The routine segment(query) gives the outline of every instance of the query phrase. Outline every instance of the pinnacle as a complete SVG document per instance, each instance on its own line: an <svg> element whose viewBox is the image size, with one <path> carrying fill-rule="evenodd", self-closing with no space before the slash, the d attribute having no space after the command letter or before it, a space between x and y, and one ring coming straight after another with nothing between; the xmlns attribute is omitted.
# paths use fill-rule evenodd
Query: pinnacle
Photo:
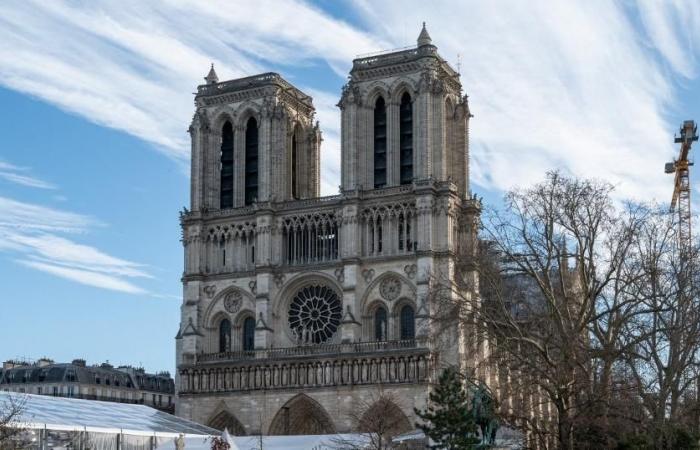
<svg viewBox="0 0 700 450"><path fill-rule="evenodd" d="M417 40L417 44L419 48L420 47L427 45L432 45L432 40L426 28L426 25L424 21L423 24L421 31Z"/></svg>
<svg viewBox="0 0 700 450"><path fill-rule="evenodd" d="M210 70L208 74L204 79L206 80L207 84L214 84L218 82L218 77L214 68L214 64L212 62Z"/></svg>

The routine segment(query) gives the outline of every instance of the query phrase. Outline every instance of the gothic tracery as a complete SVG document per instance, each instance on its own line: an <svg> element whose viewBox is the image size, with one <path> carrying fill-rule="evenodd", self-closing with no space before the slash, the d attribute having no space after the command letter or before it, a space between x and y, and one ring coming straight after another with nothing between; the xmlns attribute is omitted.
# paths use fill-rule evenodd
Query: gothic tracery
<svg viewBox="0 0 700 450"><path fill-rule="evenodd" d="M327 412L342 407L315 394L348 388L353 401L378 385L402 391L409 398L423 399L441 351L430 344L430 305L427 300L430 275L437 270L453 270L455 256L475 250L479 205L469 190L468 124L471 114L457 74L439 54L424 28L416 48L357 58L339 103L341 114L340 193L320 198L320 148L322 137L311 98L274 72L222 82L215 73L197 90L197 110L189 130L192 140L192 193L190 207L181 214L184 260L182 321L177 340L181 411L196 416L208 411L211 415L197 419L252 430L261 426L246 402L259 402L266 391L276 409L267 431L272 434L335 432L339 421ZM220 404L216 411L206 410L215 396L243 404L234 417ZM402 430L411 426L412 409L388 405ZM308 393L280 405L279 400L302 389ZM457 361L469 352L447 355ZM477 283L464 283L471 290Z"/></svg>

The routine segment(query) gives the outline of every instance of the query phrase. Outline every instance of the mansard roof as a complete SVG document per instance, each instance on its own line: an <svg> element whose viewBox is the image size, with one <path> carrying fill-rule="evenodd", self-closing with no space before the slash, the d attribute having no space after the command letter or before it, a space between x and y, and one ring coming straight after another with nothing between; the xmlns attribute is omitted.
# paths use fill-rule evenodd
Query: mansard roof
<svg viewBox="0 0 700 450"><path fill-rule="evenodd" d="M174 393L174 383L169 375L163 374L149 374L140 369L125 367L115 368L108 364L89 366L79 363L56 363L45 365L23 365L3 370L0 374L0 385L7 384L48 383L76 382L81 384L104 385L127 388L131 388L168 393Z"/></svg>

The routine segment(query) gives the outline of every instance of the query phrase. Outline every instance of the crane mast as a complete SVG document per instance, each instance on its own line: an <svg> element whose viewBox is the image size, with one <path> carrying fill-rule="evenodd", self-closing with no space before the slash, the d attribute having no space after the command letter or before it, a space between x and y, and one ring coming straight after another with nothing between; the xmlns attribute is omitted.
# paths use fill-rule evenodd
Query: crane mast
<svg viewBox="0 0 700 450"><path fill-rule="evenodd" d="M678 215L678 237L681 250L684 254L691 247L691 214L689 168L693 163L687 159L693 142L698 140L697 125L693 120L685 120L680 129L680 136L675 137L674 142L681 144L679 155L675 161L666 163L665 168L666 173L675 173L674 189L670 207L671 212L677 209Z"/></svg>

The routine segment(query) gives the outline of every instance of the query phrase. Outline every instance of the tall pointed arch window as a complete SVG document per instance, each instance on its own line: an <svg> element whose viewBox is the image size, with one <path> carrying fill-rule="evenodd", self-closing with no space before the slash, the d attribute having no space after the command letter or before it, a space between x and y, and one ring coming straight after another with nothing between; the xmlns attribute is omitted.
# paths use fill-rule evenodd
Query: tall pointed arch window
<svg viewBox="0 0 700 450"><path fill-rule="evenodd" d="M219 325L219 352L226 352L231 350L231 322L227 319L223 319Z"/></svg>
<svg viewBox="0 0 700 450"><path fill-rule="evenodd" d="M243 321L242 340L242 347L244 351L250 351L254 350L255 340L255 319L252 317L248 317Z"/></svg>
<svg viewBox="0 0 700 450"><path fill-rule="evenodd" d="M256 118L252 117L247 121L245 136L245 205L249 205L256 201L258 196L258 126Z"/></svg>
<svg viewBox="0 0 700 450"><path fill-rule="evenodd" d="M412 183L413 177L413 116L411 96L406 91L401 98L399 118L400 122L400 185L408 184Z"/></svg>
<svg viewBox="0 0 700 450"><path fill-rule="evenodd" d="M292 135L291 150L291 156L290 154L291 162L290 166L291 174L291 194L293 199L298 199L298 186L297 163L298 154L297 150L298 146L297 137L297 129L296 127Z"/></svg>
<svg viewBox="0 0 700 450"><path fill-rule="evenodd" d="M374 316L374 337L376 341L383 341L387 340L387 313L386 308L380 307L376 309Z"/></svg>
<svg viewBox="0 0 700 450"><path fill-rule="evenodd" d="M401 308L400 313L400 339L403 340L414 339L415 335L415 313L413 307L409 305L406 305Z"/></svg>
<svg viewBox="0 0 700 450"><path fill-rule="evenodd" d="M233 128L231 123L227 121L223 126L222 131L220 154L220 209L233 208L233 175L234 169L233 165L234 161L233 159L234 147Z"/></svg>
<svg viewBox="0 0 700 450"><path fill-rule="evenodd" d="M386 186L387 165L387 134L386 107L384 99L380 96L375 103L374 114L374 188L378 189Z"/></svg>

